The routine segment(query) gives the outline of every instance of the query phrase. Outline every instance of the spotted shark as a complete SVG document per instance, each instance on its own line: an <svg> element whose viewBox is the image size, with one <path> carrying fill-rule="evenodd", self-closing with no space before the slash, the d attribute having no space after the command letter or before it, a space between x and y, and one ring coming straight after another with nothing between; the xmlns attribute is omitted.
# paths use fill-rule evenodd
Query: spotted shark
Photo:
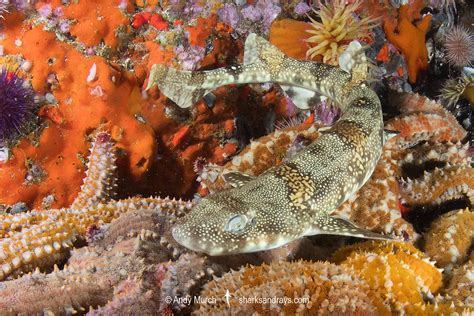
<svg viewBox="0 0 474 316"><path fill-rule="evenodd" d="M206 71L181 71L162 65L153 65L147 89L156 84L161 92L181 107L190 107L206 94L220 86L231 84L266 83L278 83L300 108L307 108L310 101L321 95L335 100L342 112L340 119L322 132L320 137L283 164L272 168L257 177L231 171L223 176L233 188L207 196L173 227L172 234L177 242L192 250L214 256L261 251L279 247L302 237L320 234L340 235L376 239L392 239L392 237L375 233L358 227L350 221L331 214L337 207L356 193L372 174L380 157L383 145L390 135L383 128L381 104L379 98L364 82L364 60L358 62L348 71L335 66L309 61L297 60L289 57L262 37L252 34L246 39L243 64Z"/></svg>

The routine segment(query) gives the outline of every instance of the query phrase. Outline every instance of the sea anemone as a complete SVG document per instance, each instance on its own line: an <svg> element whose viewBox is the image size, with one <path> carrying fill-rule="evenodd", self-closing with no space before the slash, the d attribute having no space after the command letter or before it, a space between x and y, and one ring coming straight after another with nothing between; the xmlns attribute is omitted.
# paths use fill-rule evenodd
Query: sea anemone
<svg viewBox="0 0 474 316"><path fill-rule="evenodd" d="M369 30L375 26L376 19L369 17L357 18L354 15L361 5L363 1L357 0L350 4L346 4L345 0L334 0L325 5L319 2L319 10L312 11L321 18L321 22L317 21L310 16L311 23L308 24L313 28L306 31L314 35L305 40L311 44L316 44L316 46L309 48L306 54L309 58L313 58L319 55L323 56L323 62L335 65L338 63L338 57L346 48L352 40L361 39L370 37Z"/></svg>
<svg viewBox="0 0 474 316"><path fill-rule="evenodd" d="M0 70L0 143L4 143L14 138L22 133L23 129L34 116L33 112L35 107L34 97L34 93L32 89L26 85L24 80L16 75L15 73L4 70Z"/></svg>
<svg viewBox="0 0 474 316"><path fill-rule="evenodd" d="M8 12L8 2L5 3L4 1L0 1L0 19L4 19L3 14Z"/></svg>
<svg viewBox="0 0 474 316"><path fill-rule="evenodd" d="M458 25L453 27L446 32L445 37L445 44L444 42L446 57L449 63L455 66L460 67L471 65L471 62L474 58L474 35L470 30L463 26Z"/></svg>
<svg viewBox="0 0 474 316"><path fill-rule="evenodd" d="M444 86L440 89L440 93L439 97L442 101L445 106L451 109L458 101L461 97L465 97L472 104L474 104L472 94L474 87L474 76L463 73L460 77L454 79L450 79L445 82Z"/></svg>

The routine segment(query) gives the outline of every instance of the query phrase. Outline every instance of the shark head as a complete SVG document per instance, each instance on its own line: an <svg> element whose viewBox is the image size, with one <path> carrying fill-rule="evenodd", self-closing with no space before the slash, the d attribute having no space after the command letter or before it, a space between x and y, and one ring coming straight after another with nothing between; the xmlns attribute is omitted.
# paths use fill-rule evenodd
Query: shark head
<svg viewBox="0 0 474 316"><path fill-rule="evenodd" d="M263 216L269 213L256 203L247 203L231 199L226 191L205 198L189 213L178 223L173 227L172 234L175 240L180 244L196 252L203 252L209 255L214 256L253 252L276 248L293 240L300 236L294 236L285 229L287 222L276 216Z"/></svg>

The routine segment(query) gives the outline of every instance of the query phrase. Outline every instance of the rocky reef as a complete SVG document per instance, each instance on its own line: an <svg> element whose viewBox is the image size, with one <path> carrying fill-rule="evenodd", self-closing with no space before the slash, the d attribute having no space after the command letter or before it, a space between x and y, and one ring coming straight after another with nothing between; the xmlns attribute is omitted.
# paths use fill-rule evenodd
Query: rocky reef
<svg viewBox="0 0 474 316"><path fill-rule="evenodd" d="M179 0L29 1L0 0L0 314L136 314L169 315L207 314L304 315L442 315L474 313L474 205L474 185L472 115L474 107L474 50L472 46L474 8L466 1L320 1L183 1ZM347 67L353 61L340 58L353 39L360 41L370 62L367 84L381 97L385 128L392 133L370 178L359 190L332 213L370 231L393 236L397 241L369 241L339 236L307 236L278 248L260 252L213 257L186 249L174 240L170 229L204 197L231 187L224 176L233 171L256 177L287 161L319 137L341 115L334 100L322 100L301 111L276 84L231 85L214 90L189 109L181 109L156 88L145 90L152 65L162 64L183 70L208 70L242 63L244 41L249 33L258 33L291 57Z"/></svg>

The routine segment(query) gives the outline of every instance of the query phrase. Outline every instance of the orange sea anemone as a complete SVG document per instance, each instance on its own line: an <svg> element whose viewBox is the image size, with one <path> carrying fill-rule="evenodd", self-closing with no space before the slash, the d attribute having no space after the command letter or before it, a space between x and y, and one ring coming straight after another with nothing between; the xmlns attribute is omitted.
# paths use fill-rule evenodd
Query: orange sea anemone
<svg viewBox="0 0 474 316"><path fill-rule="evenodd" d="M376 19L369 16L357 19L354 15L361 5L363 1L357 0L350 4L346 4L345 0L333 0L323 4L319 1L319 10L313 9L313 12L319 17L321 21L309 17L312 22L308 24L311 28L306 31L312 35L306 41L311 44L316 44L315 46L308 49L306 55L311 58L321 55L323 58L323 62L331 64L337 65L339 56L346 48L349 43L353 40L370 38L369 30L376 25Z"/></svg>

